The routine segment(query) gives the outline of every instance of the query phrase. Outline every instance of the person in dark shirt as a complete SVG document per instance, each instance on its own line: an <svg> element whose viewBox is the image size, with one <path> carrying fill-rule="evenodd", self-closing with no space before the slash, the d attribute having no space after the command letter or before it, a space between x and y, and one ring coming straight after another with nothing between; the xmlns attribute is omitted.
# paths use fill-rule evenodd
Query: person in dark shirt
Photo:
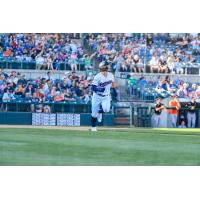
<svg viewBox="0 0 200 200"><path fill-rule="evenodd" d="M196 113L197 105L195 97L192 97L191 102L190 102L186 105L188 109L187 118L188 122L187 124L188 128L195 128L196 122Z"/></svg>
<svg viewBox="0 0 200 200"><path fill-rule="evenodd" d="M161 99L159 98L156 99L156 104L154 110L153 122L153 126L157 128L160 127L161 115L163 109L165 109L165 108L164 104L161 103Z"/></svg>

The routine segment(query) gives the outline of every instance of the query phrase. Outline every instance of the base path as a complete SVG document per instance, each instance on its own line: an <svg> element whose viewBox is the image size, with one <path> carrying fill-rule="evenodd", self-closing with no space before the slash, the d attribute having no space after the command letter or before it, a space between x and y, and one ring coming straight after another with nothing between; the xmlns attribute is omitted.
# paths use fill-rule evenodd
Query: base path
<svg viewBox="0 0 200 200"><path fill-rule="evenodd" d="M41 126L25 125L0 125L0 128L27 128L34 129L32 128L41 129L49 129L62 130L66 130L83 131L89 131L90 129L90 127L88 126L71 127L69 126ZM130 128L128 127L97 127L97 129L101 131L106 130L126 130Z"/></svg>

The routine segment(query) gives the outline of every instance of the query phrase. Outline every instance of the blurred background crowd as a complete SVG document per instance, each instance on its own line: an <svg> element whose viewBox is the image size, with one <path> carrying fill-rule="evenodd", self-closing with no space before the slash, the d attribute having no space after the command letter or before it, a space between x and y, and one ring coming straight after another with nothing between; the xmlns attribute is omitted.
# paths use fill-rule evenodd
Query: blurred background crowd
<svg viewBox="0 0 200 200"><path fill-rule="evenodd" d="M0 33L0 60L12 61L16 61L21 62L21 61L30 62L36 62L36 69L56 70L60 70L60 64L65 62L69 64L71 70L77 70L77 65L81 64L85 66L85 68L92 68L91 64L91 60L94 55L88 55L84 53L84 49L80 41L80 33L77 37L76 33L75 36L72 34L39 34L27 33L13 34L15 33L9 34L4 34Z"/></svg>
<svg viewBox="0 0 200 200"><path fill-rule="evenodd" d="M59 33L0 33L0 61L6 61L0 64L1 69L0 74L0 100L4 102L17 102L21 101L34 102L55 102L90 103L92 94L91 87L92 81L94 76L98 70L98 63L105 61L110 64L110 71L116 73L121 72L127 75L126 84L120 91L123 97L124 87L127 93L134 100L154 101L156 97L160 97L164 98L176 94L181 98L189 98L193 96L200 99L200 86L199 82L184 81L180 77L175 79L171 78L167 74L181 74L185 73L187 68L195 68L200 69L200 34L198 33L109 33L85 33L81 34ZM29 63L34 62L38 70L48 70L45 77L39 76L36 78L28 78L17 70L7 72L3 71L5 62L8 61L26 62ZM147 78L145 73L149 72L154 73L166 73L166 77L164 78L157 75L157 80L152 80ZM60 79L55 78L54 72L65 69ZM134 74L141 74L141 78L135 78ZM64 62L68 67L62 68ZM21 68L15 68L24 70L22 65ZM10 69L13 69L11 65Z"/></svg>
<svg viewBox="0 0 200 200"><path fill-rule="evenodd" d="M12 71L10 74L6 73L2 70L0 72L0 101L4 102L23 102L42 103L61 102L79 103L90 104L91 100L92 93L91 86L93 78L93 74L91 73L86 77L85 73L78 75L74 71L70 72L64 72L60 79L56 79L52 71L48 71L44 77L41 76L35 79L30 79L16 71Z"/></svg>
<svg viewBox="0 0 200 200"><path fill-rule="evenodd" d="M133 74L129 74L126 80L126 90L127 94L133 96L131 97L137 100L152 101L152 102L157 98L165 98L170 97L176 94L178 98L181 98L185 100L195 97L197 100L200 99L200 83L198 82L192 82L183 80L181 77L176 78L168 76L162 77L159 76L155 79L148 78L144 76L137 78Z"/></svg>
<svg viewBox="0 0 200 200"><path fill-rule="evenodd" d="M200 64L200 34L196 33L192 34L180 33L182 34L173 34L167 33L163 34L159 33L157 34L90 34L86 37L89 42L89 47L93 52L97 52L97 56L99 61L105 60L109 62L113 71L130 72L143 72L148 70L151 72L180 73L184 72L184 67L188 67Z"/></svg>

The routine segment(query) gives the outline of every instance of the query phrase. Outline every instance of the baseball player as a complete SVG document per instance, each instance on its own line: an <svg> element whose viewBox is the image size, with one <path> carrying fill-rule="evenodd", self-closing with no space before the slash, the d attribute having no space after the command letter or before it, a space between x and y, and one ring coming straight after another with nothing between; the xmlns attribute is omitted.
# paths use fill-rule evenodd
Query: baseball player
<svg viewBox="0 0 200 200"><path fill-rule="evenodd" d="M110 110L110 105L111 99L110 92L112 87L113 89L113 94L116 98L117 97L117 93L115 88L116 86L114 81L114 77L112 73L108 72L108 67L109 69L108 63L104 62L101 62L99 65L100 72L95 76L92 85L92 89L93 93L92 100L92 107L91 122L92 126L91 131L97 131L96 126L96 121L101 122L102 120L102 113L109 112Z"/></svg>
<svg viewBox="0 0 200 200"><path fill-rule="evenodd" d="M187 118L188 124L188 128L195 128L196 120L196 111L197 105L195 97L192 97L191 102L190 102L186 105L188 108Z"/></svg>
<svg viewBox="0 0 200 200"><path fill-rule="evenodd" d="M154 110L153 123L153 127L157 128L160 127L161 116L162 110L166 108L164 104L161 103L161 99L159 98L156 99L156 104Z"/></svg>

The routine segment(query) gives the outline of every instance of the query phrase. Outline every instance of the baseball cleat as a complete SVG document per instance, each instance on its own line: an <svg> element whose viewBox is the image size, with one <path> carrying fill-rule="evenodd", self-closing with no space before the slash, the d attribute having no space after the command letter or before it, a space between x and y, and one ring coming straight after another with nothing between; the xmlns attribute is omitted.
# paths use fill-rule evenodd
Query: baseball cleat
<svg viewBox="0 0 200 200"><path fill-rule="evenodd" d="M96 127L92 127L91 130L92 132L96 132L97 131Z"/></svg>

